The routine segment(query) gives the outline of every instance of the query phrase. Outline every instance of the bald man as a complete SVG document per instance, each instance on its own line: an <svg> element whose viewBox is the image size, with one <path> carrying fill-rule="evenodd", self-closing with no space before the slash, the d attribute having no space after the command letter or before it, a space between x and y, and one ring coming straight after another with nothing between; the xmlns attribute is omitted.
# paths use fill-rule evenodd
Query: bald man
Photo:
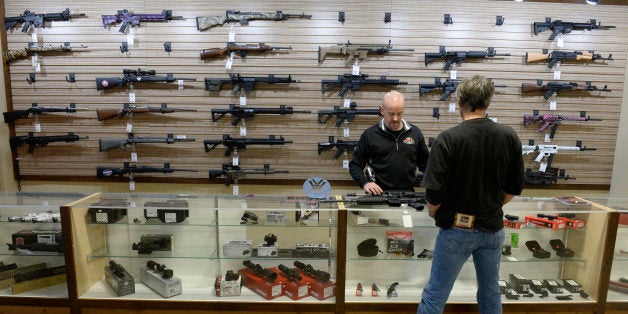
<svg viewBox="0 0 628 314"><path fill-rule="evenodd" d="M429 154L423 135L419 128L403 120L405 102L403 94L396 91L390 91L384 95L380 109L383 117L381 121L365 130L359 139L358 144L349 165L349 170L352 177L368 194L378 195L387 190L412 190L416 183L417 173L417 167L421 172L425 170ZM367 165L372 169L372 177L365 175L364 170Z"/></svg>

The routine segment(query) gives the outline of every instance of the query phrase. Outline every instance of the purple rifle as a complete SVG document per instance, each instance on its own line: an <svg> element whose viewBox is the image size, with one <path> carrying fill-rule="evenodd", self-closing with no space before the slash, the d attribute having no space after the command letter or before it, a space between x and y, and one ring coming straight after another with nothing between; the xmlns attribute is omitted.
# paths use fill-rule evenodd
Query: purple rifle
<svg viewBox="0 0 628 314"><path fill-rule="evenodd" d="M543 132L549 127L551 127L550 135L550 139L553 139L557 128L559 124L563 121L603 121L600 119L593 119L586 115L586 111L581 111L579 116L565 116L561 115L545 114L541 115L535 110L532 115L524 115L523 120L524 118L523 125L527 126L535 123L542 122L539 132Z"/></svg>
<svg viewBox="0 0 628 314"><path fill-rule="evenodd" d="M139 26L140 22L145 22L166 21L178 19L183 19L183 16L172 16L172 10L163 10L161 14L135 14L125 9L119 11L114 15L102 15L103 28L107 28L111 24L122 22L122 24L119 30L120 33L124 33L126 29L129 25L134 26Z"/></svg>

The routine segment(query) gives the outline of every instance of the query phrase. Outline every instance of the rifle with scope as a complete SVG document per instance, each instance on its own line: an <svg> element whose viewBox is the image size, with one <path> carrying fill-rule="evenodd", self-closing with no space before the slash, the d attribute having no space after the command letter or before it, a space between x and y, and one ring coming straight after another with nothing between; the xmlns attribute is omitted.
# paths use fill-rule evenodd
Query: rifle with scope
<svg viewBox="0 0 628 314"><path fill-rule="evenodd" d="M262 174L264 175L282 173L289 173L289 170L276 170L270 168L269 164L264 164L263 169L250 169L242 168L239 166L234 166L232 162L222 164L222 168L219 170L209 170L209 178L217 178L222 176L226 177L225 185L229 186L230 185L237 182L239 180L245 178L246 174Z"/></svg>
<svg viewBox="0 0 628 314"><path fill-rule="evenodd" d="M610 54L605 58L600 54L596 54L593 50L585 51L565 51L555 50L550 53L547 49L543 49L541 53L530 52L526 52L526 62L532 62L549 60L548 68L553 68L558 62L562 62L566 60L570 60L584 62L600 60L612 60L612 54Z"/></svg>
<svg viewBox="0 0 628 314"><path fill-rule="evenodd" d="M215 58L223 57L230 54L232 52L236 52L241 58L245 58L247 55L247 53L253 52L257 52L261 53L273 51L278 50L292 50L292 47L287 47L269 46L262 42L255 44L237 44L234 42L228 42L225 48L215 48L205 49L201 50L200 55L200 60L205 60Z"/></svg>
<svg viewBox="0 0 628 314"><path fill-rule="evenodd" d="M87 16L83 13L79 14L70 14L69 8L66 8L65 10L59 13L51 13L35 14L28 10L25 10L24 13L15 17L5 17L5 29L7 31L16 26L23 23L22 32L27 33L30 27L39 28L44 27L45 22L58 21L68 21L72 18L83 17Z"/></svg>
<svg viewBox="0 0 628 314"><path fill-rule="evenodd" d="M255 264L253 263L249 260L245 260L242 264L252 270L255 275L262 278L267 281L272 283L273 282L277 279L277 273L274 272L268 269L263 268L260 264Z"/></svg>
<svg viewBox="0 0 628 314"><path fill-rule="evenodd" d="M342 202L358 206L371 205L387 205L391 207L401 207L401 205L405 204L417 210L423 210L427 202L425 192L402 191L392 190L388 190L379 195L365 195L359 196L354 193L347 194L346 196L339 200L329 199L320 201L320 202L329 203L329 202L336 203Z"/></svg>
<svg viewBox="0 0 628 314"><path fill-rule="evenodd" d="M602 26L601 23L597 23L596 19L591 19L587 22L564 22L561 20L556 20L552 21L551 17L546 17L545 22L534 22L533 25L534 31L534 35L538 35L538 33L548 30L553 31L548 40L553 40L560 34L571 33L572 30L582 30L605 29L609 29L617 27L615 26Z"/></svg>
<svg viewBox="0 0 628 314"><path fill-rule="evenodd" d="M257 108L243 107L239 105L234 104L230 104L228 109L211 109L212 122L216 122L225 116L225 115L230 114L233 118L231 123L234 127L242 120L248 120L253 118L257 114L284 115L288 114L301 113L312 113L308 110L299 110L295 111L292 107L288 107L284 105L280 105L279 108Z"/></svg>
<svg viewBox="0 0 628 314"><path fill-rule="evenodd" d="M77 108L75 104L71 103L68 107L64 108L50 107L39 107L37 103L32 103L32 107L28 109L22 110L15 110L8 112L3 113L5 123L13 122L18 119L28 118L31 115L35 116L39 114L46 113L54 112L75 113L80 110L90 110L87 108Z"/></svg>
<svg viewBox="0 0 628 314"><path fill-rule="evenodd" d="M341 97L345 95L349 90L353 91L360 90L362 85L384 86L391 85L407 85L407 82L401 82L397 79L389 79L385 76L382 76L378 79L368 79L369 74L363 74L355 75L351 73L345 73L342 75L338 75L336 80L322 80L321 85L322 93L326 93L338 87L340 88L340 92L337 94Z"/></svg>
<svg viewBox="0 0 628 314"><path fill-rule="evenodd" d="M329 142L318 142L318 153L319 155L324 151L330 150L335 147L337 150L333 157L335 159L339 158L340 155L344 152L353 152L357 146L358 141L347 141L339 139L334 142L334 136L329 136Z"/></svg>
<svg viewBox="0 0 628 314"><path fill-rule="evenodd" d="M216 91L220 90L223 84L230 84L234 86L231 93L232 95L236 95L240 91L247 92L252 92L256 83L271 84L288 84L301 82L292 79L291 75L284 77L277 77L273 74L270 74L266 77L249 77L241 76L238 72L237 74L231 73L229 78L225 79L206 78L204 79L206 91Z"/></svg>
<svg viewBox="0 0 628 314"><path fill-rule="evenodd" d="M297 270L288 268L288 267L282 264L279 264L278 267L279 270L283 272L289 281L298 281L302 280L302 278Z"/></svg>
<svg viewBox="0 0 628 314"><path fill-rule="evenodd" d="M167 103L162 103L160 107L142 106L132 106L128 104L124 104L122 109L96 109L98 120L101 121L111 119L116 117L131 116L138 114L145 113L159 113L164 114L178 112L197 112L197 109L170 108L169 109Z"/></svg>
<svg viewBox="0 0 628 314"><path fill-rule="evenodd" d="M458 64L463 63L466 59L470 58L475 59L479 59L492 58L496 56L510 56L510 53L498 54L493 47L489 47L486 51L446 51L445 46L439 46L439 52L433 53L425 53L425 65L440 59L444 59L445 63L444 70L449 70L452 64Z"/></svg>
<svg viewBox="0 0 628 314"><path fill-rule="evenodd" d="M44 55L51 54L59 54L73 51L73 49L85 49L88 47L84 45L77 46L73 46L68 42L59 45L47 44L39 44L30 42L26 48L20 49L11 49L2 53L3 61L10 64L15 61L27 58L35 54L40 54Z"/></svg>
<svg viewBox="0 0 628 314"><path fill-rule="evenodd" d="M301 270L303 273L305 275L316 280L321 283L325 283L329 281L330 279L330 274L324 271L315 269L312 265L308 264L305 264L299 261L294 261L294 266Z"/></svg>
<svg viewBox="0 0 628 314"><path fill-rule="evenodd" d="M233 10L227 10L225 16L204 16L196 17L196 23L198 31L203 31L215 26L230 22L238 22L242 25L248 25L248 22L254 20L263 20L280 21L292 18L302 18L309 19L313 16L304 14L286 14L281 11L269 12L244 12Z"/></svg>
<svg viewBox="0 0 628 314"><path fill-rule="evenodd" d="M283 145L287 143L292 143L292 141L286 141L283 136L275 137L275 135L269 135L268 139L260 138L262 139L248 138L233 138L228 134L223 134L223 140L205 140L204 143L205 151L208 152L216 147L221 144L227 148L225 152L225 156L230 156L234 149L245 149L249 145L267 145L271 146L276 145Z"/></svg>
<svg viewBox="0 0 628 314"><path fill-rule="evenodd" d="M97 90L103 90L115 87L122 87L130 83L151 82L160 82L171 83L175 81L196 81L196 78L180 78L174 77L174 74L168 72L166 76L157 76L155 70L141 70L139 67L137 70L127 69L123 69L123 78L96 78Z"/></svg>
<svg viewBox="0 0 628 314"><path fill-rule="evenodd" d="M181 20L185 19L181 16L172 16L172 10L163 10L161 14L136 14L125 9L117 11L116 15L102 15L102 19L103 27L106 28L112 24L122 23L122 24L119 30L120 33L124 33L128 26L134 27L135 26L139 26L141 22L160 22L174 20Z"/></svg>
<svg viewBox="0 0 628 314"><path fill-rule="evenodd" d="M544 92L544 99L548 99L555 93L559 95L561 91L593 91L612 92L605 84L601 89L594 85L592 85L590 81L583 82L548 82L544 84L542 80L537 80L537 84L522 83L521 89L523 94L532 93Z"/></svg>
<svg viewBox="0 0 628 314"><path fill-rule="evenodd" d="M10 136L10 146L12 151L16 151L19 146L26 144L28 145L28 153L33 153L36 146L37 147L42 147L46 146L50 143L55 142L73 142L78 141L82 139L87 139L90 137L81 137L69 131L67 135L45 136L34 136L32 131L27 134L29 135L21 136Z"/></svg>
<svg viewBox="0 0 628 314"><path fill-rule="evenodd" d="M190 142L197 140L193 138L188 138L184 135L179 135L175 137L172 133L167 134L166 138L154 137L138 137L134 136L134 133L129 133L127 139L99 139L99 151L102 152L112 150L118 148L125 150L127 145L133 145L141 143L157 143L172 144L178 142Z"/></svg>
<svg viewBox="0 0 628 314"><path fill-rule="evenodd" d="M171 168L169 163L164 163L163 168L157 167L145 166L131 165L129 162L125 162L122 168L109 167L103 166L97 166L97 178L103 178L117 176L121 177L125 175L133 175L137 173L172 173L176 171L189 172L199 172L195 170Z"/></svg>
<svg viewBox="0 0 628 314"><path fill-rule="evenodd" d="M331 47L324 48L320 46L318 48L318 60L319 64L323 62L327 54L334 54L347 55L348 57L345 62L345 67L349 67L354 59L365 59L368 54L380 55L392 52L406 51L411 52L415 49L396 49L391 46L391 42L390 39L388 45L382 44L353 44L349 42L337 44Z"/></svg>
<svg viewBox="0 0 628 314"><path fill-rule="evenodd" d="M338 127L345 121L349 122L355 120L356 116L361 115L376 115L381 116L381 109L357 109L357 102L351 102L349 108L346 108L338 106L334 106L334 110L318 110L318 122L322 124L327 123L332 116L336 116L337 120L336 121L335 126Z"/></svg>

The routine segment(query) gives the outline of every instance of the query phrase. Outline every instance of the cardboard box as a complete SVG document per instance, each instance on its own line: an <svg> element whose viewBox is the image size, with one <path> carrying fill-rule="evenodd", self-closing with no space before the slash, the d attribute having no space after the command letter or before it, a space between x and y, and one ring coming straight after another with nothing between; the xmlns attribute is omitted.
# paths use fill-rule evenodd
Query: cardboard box
<svg viewBox="0 0 628 314"><path fill-rule="evenodd" d="M525 219L526 221L535 225L538 226L550 228L556 230L561 229L565 229L566 225L565 221L557 219L552 219L552 220L545 218L533 216L526 216Z"/></svg>
<svg viewBox="0 0 628 314"><path fill-rule="evenodd" d="M412 237L413 233L410 231L387 231L386 235L387 239L387 252L399 256L411 257L414 256L414 241Z"/></svg>
<svg viewBox="0 0 628 314"><path fill-rule="evenodd" d="M330 280L324 283L321 283L314 278L308 276L303 273L303 271L299 270L304 281L308 282L310 289L310 295L320 300L324 300L335 296L336 284Z"/></svg>
<svg viewBox="0 0 628 314"><path fill-rule="evenodd" d="M223 246L223 253L224 257L233 257L237 258L246 257L250 257L252 253L252 246L253 240L230 240L226 242Z"/></svg>
<svg viewBox="0 0 628 314"><path fill-rule="evenodd" d="M245 268L238 270L238 272L242 279L242 284L256 293L268 300L274 299L284 295L283 287L283 283L278 280L271 282L266 281L265 279L254 274L252 270L248 268Z"/></svg>
<svg viewBox="0 0 628 314"><path fill-rule="evenodd" d="M231 296L240 296L241 294L242 280L242 276L238 276L237 280L226 280L225 276L220 275L216 277L214 285L215 291L216 296L222 297Z"/></svg>
<svg viewBox="0 0 628 314"><path fill-rule="evenodd" d="M291 281L288 278L285 273L278 269L278 267L273 267L269 269L278 274L278 281L282 282L283 286L284 294L285 295L294 300L298 300L310 296L310 288L309 283L305 280L305 276L301 275L301 280Z"/></svg>

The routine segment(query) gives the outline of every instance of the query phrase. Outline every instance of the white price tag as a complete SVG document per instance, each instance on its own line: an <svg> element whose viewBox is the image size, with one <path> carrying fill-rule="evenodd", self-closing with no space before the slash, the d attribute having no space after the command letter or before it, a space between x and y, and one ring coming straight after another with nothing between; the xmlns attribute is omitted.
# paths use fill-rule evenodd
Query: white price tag
<svg viewBox="0 0 628 314"><path fill-rule="evenodd" d="M563 47L564 45L564 38L563 40L562 36L559 36L557 39L557 46L559 47Z"/></svg>
<svg viewBox="0 0 628 314"><path fill-rule="evenodd" d="M232 159L232 162L233 166L238 166L239 164L239 157L238 155L234 155Z"/></svg>
<svg viewBox="0 0 628 314"><path fill-rule="evenodd" d="M33 43L37 43L38 42L38 38L37 33L34 29L33 32L31 34L31 40Z"/></svg>
<svg viewBox="0 0 628 314"><path fill-rule="evenodd" d="M455 112L456 110L456 104L455 102L451 102L450 104L449 102L449 106L448 111L451 112Z"/></svg>
<svg viewBox="0 0 628 314"><path fill-rule="evenodd" d="M246 201L242 201L241 204L241 209L245 210L248 209L248 206Z"/></svg>
<svg viewBox="0 0 628 314"><path fill-rule="evenodd" d="M349 108L351 103L351 99L349 98L345 98L343 103L343 107L345 108Z"/></svg>
<svg viewBox="0 0 628 314"><path fill-rule="evenodd" d="M232 68L233 62L233 58L229 57L226 62L225 67L228 71L229 70Z"/></svg>
<svg viewBox="0 0 628 314"><path fill-rule="evenodd" d="M357 63L352 66L352 75L360 75L360 67Z"/></svg>
<svg viewBox="0 0 628 314"><path fill-rule="evenodd" d="M38 61L35 67L35 72L41 72L41 66L39 62Z"/></svg>
<svg viewBox="0 0 628 314"><path fill-rule="evenodd" d="M41 125L38 121L36 124L35 122L35 132L37 133L41 132Z"/></svg>
<svg viewBox="0 0 628 314"><path fill-rule="evenodd" d="M342 163L342 168L345 169L349 169L349 160L345 159L344 159Z"/></svg>
<svg viewBox="0 0 628 314"><path fill-rule="evenodd" d="M343 130L343 137L349 137L350 135L350 131L348 127L344 127Z"/></svg>
<svg viewBox="0 0 628 314"><path fill-rule="evenodd" d="M137 207L136 202L135 201L131 201L130 204L131 207Z"/></svg>
<svg viewBox="0 0 628 314"><path fill-rule="evenodd" d="M135 189L135 185L134 181L130 181L129 184L129 189L130 191L134 191Z"/></svg>
<svg viewBox="0 0 628 314"><path fill-rule="evenodd" d="M136 162L138 161L137 154L136 152L132 152L131 155L131 162Z"/></svg>
<svg viewBox="0 0 628 314"><path fill-rule="evenodd" d="M131 133L133 128L133 124L131 123L127 123L126 126L125 130L127 133Z"/></svg>
<svg viewBox="0 0 628 314"><path fill-rule="evenodd" d="M550 100L549 105L549 110L556 110L557 106L557 101L555 100Z"/></svg>
<svg viewBox="0 0 628 314"><path fill-rule="evenodd" d="M180 140L184 140L187 139L187 136L182 134L180 135L176 135L176 136L175 138Z"/></svg>
<svg viewBox="0 0 628 314"><path fill-rule="evenodd" d="M413 226L412 219L411 215L407 214L403 214L402 217L403 226L407 228L412 228Z"/></svg>
<svg viewBox="0 0 628 314"><path fill-rule="evenodd" d="M46 201L43 201L42 204L43 206L47 206L50 204Z"/></svg>
<svg viewBox="0 0 628 314"><path fill-rule="evenodd" d="M544 142L547 143L551 142L550 134L548 133L549 134L545 134L544 138Z"/></svg>
<svg viewBox="0 0 628 314"><path fill-rule="evenodd" d="M232 188L232 194L235 195L239 195L239 187L238 185L234 185Z"/></svg>
<svg viewBox="0 0 628 314"><path fill-rule="evenodd" d="M561 71L559 70L555 70L554 73L553 79L560 79L561 75Z"/></svg>
<svg viewBox="0 0 628 314"><path fill-rule="evenodd" d="M134 92L130 92L129 95L129 102L131 103L135 103L135 94Z"/></svg>
<svg viewBox="0 0 628 314"><path fill-rule="evenodd" d="M539 171L542 172L546 172L547 168L547 164L546 162L542 162L541 164L540 162Z"/></svg>
<svg viewBox="0 0 628 314"><path fill-rule="evenodd" d="M177 81L178 85L178 90L183 90L184 88L184 82L183 80L179 80Z"/></svg>
<svg viewBox="0 0 628 314"><path fill-rule="evenodd" d="M229 33L228 37L229 35L228 41L231 42L235 42L235 30L234 25L231 25L229 32Z"/></svg>
<svg viewBox="0 0 628 314"><path fill-rule="evenodd" d="M128 33L127 36L127 44L130 46L132 46L134 41L134 32L133 28L130 28Z"/></svg>
<svg viewBox="0 0 628 314"><path fill-rule="evenodd" d="M38 63L38 56L39 55L35 54L31 57L31 62L33 67L36 67Z"/></svg>
<svg viewBox="0 0 628 314"><path fill-rule="evenodd" d="M246 96L242 96L238 99L240 99L240 106L246 106L247 100Z"/></svg>
<svg viewBox="0 0 628 314"><path fill-rule="evenodd" d="M450 79L457 79L457 70L451 70L450 73Z"/></svg>
<svg viewBox="0 0 628 314"><path fill-rule="evenodd" d="M239 129L241 130L239 132L240 136L246 136L247 134L247 129L245 125L241 125Z"/></svg>

